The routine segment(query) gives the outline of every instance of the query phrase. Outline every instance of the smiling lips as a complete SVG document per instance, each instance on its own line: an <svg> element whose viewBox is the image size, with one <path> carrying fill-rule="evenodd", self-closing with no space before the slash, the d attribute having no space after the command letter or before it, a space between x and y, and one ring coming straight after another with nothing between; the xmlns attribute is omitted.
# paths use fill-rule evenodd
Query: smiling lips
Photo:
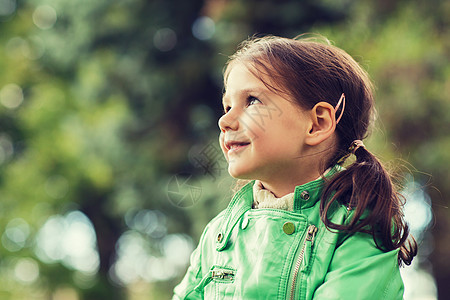
<svg viewBox="0 0 450 300"><path fill-rule="evenodd" d="M249 142L245 142L231 141L225 141L224 145L227 151L232 152L234 152L242 149L246 146L250 144Z"/></svg>

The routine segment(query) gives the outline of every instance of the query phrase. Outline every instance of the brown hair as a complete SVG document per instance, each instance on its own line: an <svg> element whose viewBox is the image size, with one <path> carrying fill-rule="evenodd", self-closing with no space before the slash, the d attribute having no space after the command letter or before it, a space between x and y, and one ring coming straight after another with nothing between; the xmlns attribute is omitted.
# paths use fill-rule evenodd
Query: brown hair
<svg viewBox="0 0 450 300"><path fill-rule="evenodd" d="M262 80L267 87L279 93L284 94L295 100L299 106L305 109L311 109L318 103L323 101L335 106L343 92L346 99L345 110L340 121L336 126L337 142L334 153L323 165L322 172L340 162L340 159L349 153L349 148L354 140L361 140L366 137L375 112L374 107L373 86L367 74L351 56L344 51L334 46L320 42L315 38L300 38L292 39L270 36L259 38L251 38L243 42L236 53L229 59L228 66L235 61L251 64L255 76ZM351 234L358 232L366 232L371 233L378 248L388 251L399 248L399 265L403 262L409 265L417 252L417 245L412 235L408 240L409 230L403 218L402 208L403 203L401 195L397 192L389 174L378 159L364 147L360 147L354 152L356 161L327 181L320 203L321 219L328 228L345 231ZM333 224L326 215L336 200L353 209L353 216L347 225ZM225 81L229 71L228 67L224 74ZM262 78L266 76L271 79L269 83Z"/></svg>

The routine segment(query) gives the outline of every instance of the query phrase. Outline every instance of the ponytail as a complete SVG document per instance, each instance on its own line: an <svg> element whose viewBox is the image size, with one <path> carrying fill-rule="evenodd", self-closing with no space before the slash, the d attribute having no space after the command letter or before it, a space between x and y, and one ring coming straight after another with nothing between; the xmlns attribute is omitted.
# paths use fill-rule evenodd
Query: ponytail
<svg viewBox="0 0 450 300"><path fill-rule="evenodd" d="M328 228L347 232L351 234L358 232L371 233L378 248L387 251L400 248L398 260L400 266L403 263L410 265L413 258L417 253L417 245L411 234L408 240L409 229L403 218L402 207L404 203L403 198L396 190L388 173L377 158L367 150L361 140L355 140L348 151L348 155L352 154L356 155L356 161L347 168L333 177L326 186L320 203L321 219ZM353 210L353 215L348 224L343 225L335 224L328 219L327 214L330 208L337 201L344 203L349 211Z"/></svg>

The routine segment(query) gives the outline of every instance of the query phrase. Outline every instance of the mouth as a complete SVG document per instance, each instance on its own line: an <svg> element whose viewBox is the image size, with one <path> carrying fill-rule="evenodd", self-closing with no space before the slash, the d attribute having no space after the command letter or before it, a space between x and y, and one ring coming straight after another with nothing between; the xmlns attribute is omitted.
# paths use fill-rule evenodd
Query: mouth
<svg viewBox="0 0 450 300"><path fill-rule="evenodd" d="M244 148L250 144L249 142L230 141L229 141L226 141L224 144L225 147L228 152L235 152Z"/></svg>

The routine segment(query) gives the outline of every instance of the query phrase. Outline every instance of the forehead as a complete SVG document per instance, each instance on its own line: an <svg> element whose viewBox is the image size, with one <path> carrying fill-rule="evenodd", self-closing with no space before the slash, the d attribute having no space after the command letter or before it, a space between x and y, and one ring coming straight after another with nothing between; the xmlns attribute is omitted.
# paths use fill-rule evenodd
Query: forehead
<svg viewBox="0 0 450 300"><path fill-rule="evenodd" d="M285 89L281 86L277 85L267 73L270 69L264 68L261 70L255 68L248 63L238 61L228 65L228 66L224 73L224 87L223 102L228 101L230 97L239 96L242 94L246 94L254 96L265 97L270 97L274 95L278 95L282 97L286 100L293 100L287 89Z"/></svg>
<svg viewBox="0 0 450 300"><path fill-rule="evenodd" d="M254 75L256 71L250 67L245 64L241 63L234 63L228 66L224 75L224 100L233 95L238 94L254 92L260 93L265 92L270 92L267 87L265 83L259 78Z"/></svg>

